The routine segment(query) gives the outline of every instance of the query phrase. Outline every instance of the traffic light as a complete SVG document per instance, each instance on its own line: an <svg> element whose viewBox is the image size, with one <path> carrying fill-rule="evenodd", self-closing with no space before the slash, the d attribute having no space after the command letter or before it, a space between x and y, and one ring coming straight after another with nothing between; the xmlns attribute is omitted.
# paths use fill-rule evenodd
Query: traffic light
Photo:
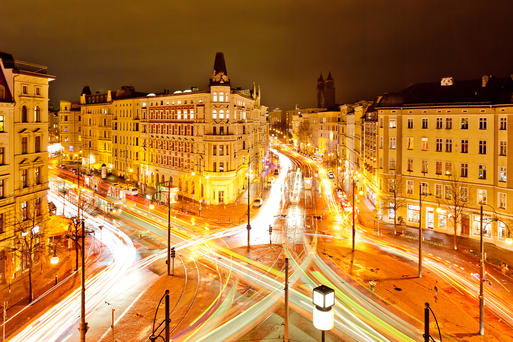
<svg viewBox="0 0 513 342"><path fill-rule="evenodd" d="M171 258L175 258L176 252L175 253L175 249L176 248L172 247L170 252Z"/></svg>
<svg viewBox="0 0 513 342"><path fill-rule="evenodd" d="M272 232L272 227L273 226L269 225L269 234L273 233Z"/></svg>

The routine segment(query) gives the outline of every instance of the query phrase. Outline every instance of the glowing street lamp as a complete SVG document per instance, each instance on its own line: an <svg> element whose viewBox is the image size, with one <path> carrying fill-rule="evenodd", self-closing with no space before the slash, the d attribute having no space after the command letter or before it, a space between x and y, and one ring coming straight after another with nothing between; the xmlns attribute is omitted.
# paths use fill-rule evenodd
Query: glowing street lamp
<svg viewBox="0 0 513 342"><path fill-rule="evenodd" d="M325 285L321 285L313 289L313 302L314 306L313 313L313 321L314 327L322 331L322 341L325 342L325 331L332 329L334 324L334 314L332 308L335 303L335 294L333 289Z"/></svg>

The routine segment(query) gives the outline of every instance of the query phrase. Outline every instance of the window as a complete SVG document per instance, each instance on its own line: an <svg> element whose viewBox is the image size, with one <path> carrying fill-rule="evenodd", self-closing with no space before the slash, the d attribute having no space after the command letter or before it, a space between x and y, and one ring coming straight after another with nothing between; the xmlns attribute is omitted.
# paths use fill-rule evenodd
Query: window
<svg viewBox="0 0 513 342"><path fill-rule="evenodd" d="M422 137L421 140L421 150L423 151L427 151L428 149L428 138L426 137Z"/></svg>
<svg viewBox="0 0 513 342"><path fill-rule="evenodd" d="M481 231L481 217L478 215L473 215L473 219L472 234L475 235L479 236ZM487 237L491 237L491 218L489 217L483 217L482 227L483 229L483 235Z"/></svg>
<svg viewBox="0 0 513 342"><path fill-rule="evenodd" d="M414 223L419 223L419 219L420 207L417 205L408 204L407 209L407 221Z"/></svg>
<svg viewBox="0 0 513 342"><path fill-rule="evenodd" d="M421 185L421 194L425 195L429 194L429 187L428 183L422 182Z"/></svg>
<svg viewBox="0 0 513 342"><path fill-rule="evenodd" d="M506 182L507 180L507 170L506 166L499 166L499 179L497 179L501 182Z"/></svg>
<svg viewBox="0 0 513 342"><path fill-rule="evenodd" d="M461 139L461 153L468 153L468 141L467 139L463 139L462 141Z"/></svg>
<svg viewBox="0 0 513 342"><path fill-rule="evenodd" d="M422 118L422 129L427 129L428 127L428 118Z"/></svg>
<svg viewBox="0 0 513 342"><path fill-rule="evenodd" d="M452 118L446 118L446 129L452 129Z"/></svg>
<svg viewBox="0 0 513 342"><path fill-rule="evenodd" d="M498 195L498 205L500 209L506 209L507 195L506 193L499 192Z"/></svg>
<svg viewBox="0 0 513 342"><path fill-rule="evenodd" d="M428 173L428 161L426 160L422 160L422 167L421 172L425 174L426 173Z"/></svg>
<svg viewBox="0 0 513 342"><path fill-rule="evenodd" d="M0 198L3 198L5 193L4 190L5 181L2 178L0 181Z"/></svg>
<svg viewBox="0 0 513 342"><path fill-rule="evenodd" d="M461 129L468 129L468 118L461 118Z"/></svg>
<svg viewBox="0 0 513 342"><path fill-rule="evenodd" d="M216 172L217 172L217 167L216 162L213 162L213 171Z"/></svg>
<svg viewBox="0 0 513 342"><path fill-rule="evenodd" d="M482 130L486 130L487 128L487 118L483 117L479 118L479 129Z"/></svg>
<svg viewBox="0 0 513 342"><path fill-rule="evenodd" d="M35 201L34 206L35 204L35 214L36 216L40 216L41 214L41 198L36 198Z"/></svg>
<svg viewBox="0 0 513 342"><path fill-rule="evenodd" d="M224 102L224 94L225 93L221 92L219 94L219 102Z"/></svg>
<svg viewBox="0 0 513 342"><path fill-rule="evenodd" d="M382 118L380 118L380 128L383 128L384 126L384 119Z"/></svg>
<svg viewBox="0 0 513 342"><path fill-rule="evenodd" d="M396 128L396 119L394 118L390 118L389 121L389 128Z"/></svg>
<svg viewBox="0 0 513 342"><path fill-rule="evenodd" d="M443 127L443 118L439 117L436 120L436 128L438 129L442 129Z"/></svg>
<svg viewBox="0 0 513 342"><path fill-rule="evenodd" d="M506 236L506 225L504 222L500 221L498 221L498 239L502 241L505 240ZM1 226L0 228L1 230Z"/></svg>
<svg viewBox="0 0 513 342"><path fill-rule="evenodd" d="M217 102L217 92L214 92L213 95L213 99L212 100L213 102Z"/></svg>
<svg viewBox="0 0 513 342"><path fill-rule="evenodd" d="M28 210L27 201L25 201L21 203L21 206L22 220L25 221L28 219Z"/></svg>
<svg viewBox="0 0 513 342"><path fill-rule="evenodd" d="M40 136L36 136L35 139L35 152L37 153L41 151L41 138Z"/></svg>
<svg viewBox="0 0 513 342"><path fill-rule="evenodd" d="M407 164L407 171L412 172L413 170L413 161L414 163L413 159L408 159Z"/></svg>
<svg viewBox="0 0 513 342"><path fill-rule="evenodd" d="M5 147L0 147L0 165L4 165L5 163Z"/></svg>
<svg viewBox="0 0 513 342"><path fill-rule="evenodd" d="M481 179L486 179L486 165L480 164L478 170L478 178Z"/></svg>
<svg viewBox="0 0 513 342"><path fill-rule="evenodd" d="M388 191L392 193L394 193L396 189L395 188L395 179L389 179L388 182Z"/></svg>
<svg viewBox="0 0 513 342"><path fill-rule="evenodd" d="M507 142L505 141L499 141L499 155L502 156L506 156L507 154Z"/></svg>
<svg viewBox="0 0 513 342"><path fill-rule="evenodd" d="M219 156L224 156L224 145L220 145L219 148Z"/></svg>
<svg viewBox="0 0 513 342"><path fill-rule="evenodd" d="M443 150L443 139L439 138L437 138L436 141L436 152L442 152Z"/></svg>
<svg viewBox="0 0 513 342"><path fill-rule="evenodd" d="M22 108L22 122L28 122L28 115L27 108L28 107L24 106Z"/></svg>
<svg viewBox="0 0 513 342"><path fill-rule="evenodd" d="M507 128L507 117L501 117L499 120L499 130L506 130Z"/></svg>
<svg viewBox="0 0 513 342"><path fill-rule="evenodd" d="M219 119L224 119L224 110L221 109L219 112Z"/></svg>
<svg viewBox="0 0 513 342"><path fill-rule="evenodd" d="M436 198L441 198L442 196L442 184L435 184L435 192L434 194Z"/></svg>
<svg viewBox="0 0 513 342"><path fill-rule="evenodd" d="M23 85L22 88L22 90L23 94L27 94L27 86Z"/></svg>
<svg viewBox="0 0 513 342"><path fill-rule="evenodd" d="M460 197L461 201L466 202L468 201L468 187L460 187Z"/></svg>
<svg viewBox="0 0 513 342"><path fill-rule="evenodd" d="M447 175L451 175L452 173L452 162L446 162L445 165L445 174Z"/></svg>
<svg viewBox="0 0 513 342"><path fill-rule="evenodd" d="M460 166L460 177L464 178L468 177L468 164L466 163L461 163Z"/></svg>
<svg viewBox="0 0 513 342"><path fill-rule="evenodd" d="M28 153L27 150L28 152L27 146L28 148L28 138L26 137L22 137L22 154L24 154Z"/></svg>
<svg viewBox="0 0 513 342"><path fill-rule="evenodd" d="M212 113L212 119L215 119L213 120L217 119L217 110L213 110Z"/></svg>
<svg viewBox="0 0 513 342"><path fill-rule="evenodd" d="M409 195L413 195L414 191L414 182L412 180L408 180L406 183L406 193Z"/></svg>
<svg viewBox="0 0 513 342"><path fill-rule="evenodd" d="M446 185L444 186L445 190L445 199L448 200L452 200L452 190L450 185Z"/></svg>
<svg viewBox="0 0 513 342"><path fill-rule="evenodd" d="M213 156L216 156L217 154L217 145L213 145L213 153L212 151Z"/></svg>
<svg viewBox="0 0 513 342"><path fill-rule="evenodd" d="M389 169L391 170L395 170L396 168L396 162L395 158L391 157L389 160Z"/></svg>
<svg viewBox="0 0 513 342"><path fill-rule="evenodd" d="M407 128L409 129L413 129L414 125L414 123L413 118L408 118L407 121Z"/></svg>
<svg viewBox="0 0 513 342"><path fill-rule="evenodd" d="M414 138L412 137L408 137L407 140L407 149L409 150L413 150L414 146Z"/></svg>
<svg viewBox="0 0 513 342"><path fill-rule="evenodd" d="M480 140L479 143L479 154L486 154L486 140Z"/></svg>
<svg viewBox="0 0 513 342"><path fill-rule="evenodd" d="M443 163L440 161L436 161L436 165L435 172L437 175L441 175L442 173Z"/></svg>
<svg viewBox="0 0 513 342"><path fill-rule="evenodd" d="M394 150L396 149L396 137L390 137L389 142L389 149Z"/></svg>
<svg viewBox="0 0 513 342"><path fill-rule="evenodd" d="M21 177L22 187L25 188L28 186L28 171L27 169L23 169L22 171L21 169Z"/></svg>
<svg viewBox="0 0 513 342"><path fill-rule="evenodd" d="M37 184L41 184L41 169L42 168L38 167L37 168L36 167L34 171L34 175L35 183Z"/></svg>
<svg viewBox="0 0 513 342"><path fill-rule="evenodd" d="M452 139L446 139L446 152L452 152Z"/></svg>
<svg viewBox="0 0 513 342"><path fill-rule="evenodd" d="M0 132L4 132L5 128L4 123L4 116L2 115L0 115Z"/></svg>
<svg viewBox="0 0 513 342"><path fill-rule="evenodd" d="M383 149L383 146L384 142L383 144L384 139L383 136L380 136L379 139L379 148L382 149Z"/></svg>
<svg viewBox="0 0 513 342"><path fill-rule="evenodd" d="M487 202L487 190L483 189L478 189L477 192L477 204L486 204Z"/></svg>
<svg viewBox="0 0 513 342"><path fill-rule="evenodd" d="M37 122L41 122L41 112L39 106L35 106L34 111L34 119L35 117L34 121Z"/></svg>

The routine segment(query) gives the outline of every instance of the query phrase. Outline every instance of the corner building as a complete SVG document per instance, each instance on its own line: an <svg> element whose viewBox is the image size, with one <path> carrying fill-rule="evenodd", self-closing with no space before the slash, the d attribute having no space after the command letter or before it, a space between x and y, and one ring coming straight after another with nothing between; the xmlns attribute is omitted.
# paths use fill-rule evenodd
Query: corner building
<svg viewBox="0 0 513 342"><path fill-rule="evenodd" d="M252 182L259 182L268 150L268 125L266 117L267 108L260 105L260 90L254 86L252 91L231 87L223 54L217 53L208 91L194 89L146 97L138 100L141 108L142 148L142 159L139 173L143 184L158 188L158 184L169 182L181 197L209 204L225 204L234 202L246 187L248 173Z"/></svg>

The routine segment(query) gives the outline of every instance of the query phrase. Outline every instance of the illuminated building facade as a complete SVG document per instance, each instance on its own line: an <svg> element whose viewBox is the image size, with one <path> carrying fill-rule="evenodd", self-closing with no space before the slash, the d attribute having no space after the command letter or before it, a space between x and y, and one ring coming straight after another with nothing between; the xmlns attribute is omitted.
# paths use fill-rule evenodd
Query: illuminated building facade
<svg viewBox="0 0 513 342"><path fill-rule="evenodd" d="M480 224L479 207L484 202L485 221L483 222L485 239L500 244L511 244L511 230L513 226L513 178L507 174L513 167L513 154L508 154L513 128L513 81L512 77L500 78L483 76L481 80L461 81L445 78L439 83L426 83L413 85L399 93L383 95L376 103L374 115L378 123L376 140L377 144L377 172L381 197L377 208L384 220L391 221L394 215L392 201L395 192L403 203L397 210L404 223L415 226L419 224L419 211L422 210L422 228L429 230L436 230L447 233L479 238ZM423 204L419 209L419 192L424 193Z"/></svg>
<svg viewBox="0 0 513 342"><path fill-rule="evenodd" d="M47 190L48 186L48 151L48 98L49 82L55 78L49 75L45 66L15 60L11 54L0 53L0 133L0 192L0 282L15 278L28 265L22 256L11 252L22 248L17 244L28 230L44 235L48 218ZM45 240L37 239L34 243L44 251ZM37 259L41 254L33 256Z"/></svg>
<svg viewBox="0 0 513 342"><path fill-rule="evenodd" d="M78 159L82 158L81 123L81 113L79 104L69 101L61 100L60 103L58 115L58 126L60 142L63 148L63 157L65 160Z"/></svg>

